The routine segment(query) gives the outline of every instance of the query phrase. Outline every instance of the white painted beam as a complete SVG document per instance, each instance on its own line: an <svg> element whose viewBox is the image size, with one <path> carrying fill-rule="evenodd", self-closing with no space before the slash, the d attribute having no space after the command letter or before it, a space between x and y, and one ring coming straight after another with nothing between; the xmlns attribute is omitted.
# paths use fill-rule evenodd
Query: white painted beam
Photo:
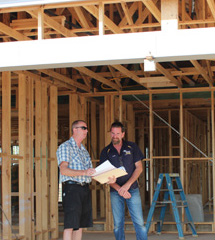
<svg viewBox="0 0 215 240"><path fill-rule="evenodd" d="M76 2L79 0L18 0L20 1L14 0L0 0L0 8L4 8L17 7L31 6L40 5L52 4L63 3L67 3ZM88 1L86 0L81 0L84 1Z"/></svg>
<svg viewBox="0 0 215 240"><path fill-rule="evenodd" d="M160 31L155 32L118 34L99 36L79 37L55 39L9 42L0 43L0 71L8 71L67 67L75 67L101 65L110 65L134 63L142 63L144 59L150 56L157 62L208 59L215 59L215 46L214 42L215 36L215 28L205 28L203 29L190 29L174 31L174 34Z"/></svg>

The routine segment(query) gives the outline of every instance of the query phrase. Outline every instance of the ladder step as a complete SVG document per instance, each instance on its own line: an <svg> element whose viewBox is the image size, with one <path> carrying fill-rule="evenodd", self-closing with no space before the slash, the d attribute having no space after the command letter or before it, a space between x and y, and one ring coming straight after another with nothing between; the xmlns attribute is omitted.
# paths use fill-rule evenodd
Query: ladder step
<svg viewBox="0 0 215 240"><path fill-rule="evenodd" d="M163 204L161 203L165 204L172 203L172 201L156 201L156 203L160 203Z"/></svg>
<svg viewBox="0 0 215 240"><path fill-rule="evenodd" d="M181 206L176 206L177 208L181 208L188 207L188 205L179 205Z"/></svg>
<svg viewBox="0 0 215 240"><path fill-rule="evenodd" d="M180 189L173 189L173 192L182 192L184 190ZM157 189L154 191L164 191L165 192L170 190L167 189L163 189L157 190Z"/></svg>

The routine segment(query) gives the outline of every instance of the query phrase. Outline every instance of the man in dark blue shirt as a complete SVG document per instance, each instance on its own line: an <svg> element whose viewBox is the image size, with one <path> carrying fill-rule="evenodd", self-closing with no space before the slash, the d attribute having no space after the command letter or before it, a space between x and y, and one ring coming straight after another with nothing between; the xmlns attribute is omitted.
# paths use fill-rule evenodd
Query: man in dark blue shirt
<svg viewBox="0 0 215 240"><path fill-rule="evenodd" d="M114 232L116 240L125 240L124 226L125 216L125 202L126 202L130 214L135 228L137 240L147 240L147 233L144 224L141 201L137 180L140 175L142 171L142 163L141 161L144 157L141 151L137 145L132 142L124 141L123 138L125 134L124 125L120 122L114 122L111 126L111 143L102 150L100 157L100 164L107 160L108 160L116 167L124 167L128 174L117 179L115 183L110 184L111 188L111 194L110 192L112 210L114 221Z"/></svg>

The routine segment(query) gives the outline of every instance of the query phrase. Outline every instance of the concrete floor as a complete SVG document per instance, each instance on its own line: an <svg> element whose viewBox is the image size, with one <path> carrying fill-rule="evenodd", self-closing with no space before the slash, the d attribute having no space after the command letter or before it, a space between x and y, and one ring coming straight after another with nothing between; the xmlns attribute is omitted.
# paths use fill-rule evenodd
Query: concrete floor
<svg viewBox="0 0 215 240"><path fill-rule="evenodd" d="M115 240L113 233L89 233L85 232L84 231L82 240ZM163 234L159 235L155 234L149 234L148 236L148 240L177 240L179 239L178 234ZM215 240L215 234L201 234L197 236L199 237L194 237L191 235L186 234L184 237L185 240ZM126 234L126 240L136 240L136 237L134 233L129 233L131 234Z"/></svg>

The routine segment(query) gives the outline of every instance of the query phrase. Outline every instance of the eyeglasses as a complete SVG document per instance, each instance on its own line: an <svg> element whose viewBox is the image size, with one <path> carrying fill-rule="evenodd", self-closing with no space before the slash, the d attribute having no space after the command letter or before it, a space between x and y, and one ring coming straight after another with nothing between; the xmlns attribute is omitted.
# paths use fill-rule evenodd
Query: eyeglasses
<svg viewBox="0 0 215 240"><path fill-rule="evenodd" d="M75 127L77 128L75 129L80 128L83 130L87 130L88 128L84 126L79 126L81 127Z"/></svg>

